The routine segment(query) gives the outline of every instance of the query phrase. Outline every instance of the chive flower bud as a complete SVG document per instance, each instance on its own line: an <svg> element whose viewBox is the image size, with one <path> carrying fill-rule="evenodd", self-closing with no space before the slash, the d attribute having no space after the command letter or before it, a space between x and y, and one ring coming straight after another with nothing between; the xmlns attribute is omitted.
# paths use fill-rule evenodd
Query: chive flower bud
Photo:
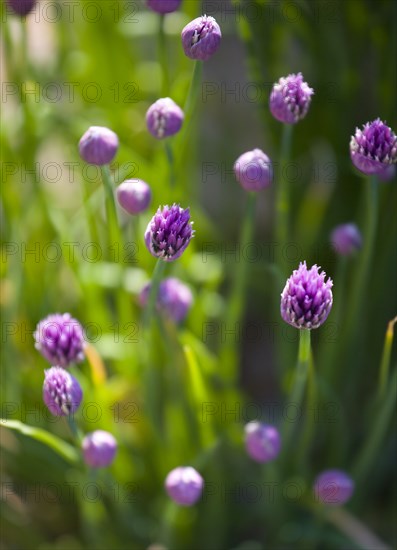
<svg viewBox="0 0 397 550"><path fill-rule="evenodd" d="M142 180L138 179L130 179L124 181L117 187L116 192L117 201L121 207L131 215L138 215L147 209L150 203L152 194L151 195L151 190L148 184Z"/></svg>
<svg viewBox="0 0 397 550"><path fill-rule="evenodd" d="M34 333L35 347L50 364L60 366L64 368L68 367L72 363L77 363L84 360L84 347L85 345L82 325L68 313L60 314L56 313L48 316L39 322Z"/></svg>
<svg viewBox="0 0 397 550"><path fill-rule="evenodd" d="M191 506L197 502L202 494L204 483L202 476L192 467L178 467L172 470L167 476L165 482L165 487L169 496L173 501L182 506Z"/></svg>
<svg viewBox="0 0 397 550"><path fill-rule="evenodd" d="M105 127L91 126L84 134L80 140L79 145L79 150L81 158L88 163L91 164L100 166L108 164L112 161L116 154L119 146L118 136L111 130Z"/></svg>
<svg viewBox="0 0 397 550"><path fill-rule="evenodd" d="M78 382L69 372L59 366L54 366L45 371L45 378L43 386L43 399L50 412L55 416L67 416L72 414L76 411L80 404L82 399L82 390Z"/></svg>
<svg viewBox="0 0 397 550"><path fill-rule="evenodd" d="M220 27L214 18L210 16L204 15L193 20L184 27L181 34L183 48L186 56L195 60L206 61L217 51L220 45L222 35Z"/></svg>
<svg viewBox="0 0 397 550"><path fill-rule="evenodd" d="M35 6L37 0L7 0L7 3L10 8L16 15L25 16L29 14L32 11Z"/></svg>
<svg viewBox="0 0 397 550"><path fill-rule="evenodd" d="M319 274L319 268L316 264L308 270L305 261L299 265L287 281L284 289L281 295L281 315L285 322L299 329L313 329L317 328L325 322L331 310L333 301L332 289L333 283L329 277L325 282L326 273L323 271Z"/></svg>
<svg viewBox="0 0 397 550"><path fill-rule="evenodd" d="M248 455L257 462L264 463L274 460L279 454L281 447L281 438L278 430L273 426L261 423L256 421L252 421L245 425L245 444Z"/></svg>
<svg viewBox="0 0 397 550"><path fill-rule="evenodd" d="M192 305L193 299L192 293L188 286L187 286L178 279L170 277L161 281L157 297L157 309L176 323L182 322L186 317ZM142 290L139 296L139 302L142 307L146 307L150 292L151 287L151 283L148 283Z"/></svg>
<svg viewBox="0 0 397 550"><path fill-rule="evenodd" d="M345 256L349 256L361 248L362 244L362 237L360 232L357 226L353 223L349 223L345 224L342 224L335 227L331 234L331 241L334 248L336 252L340 255Z"/></svg>
<svg viewBox="0 0 397 550"><path fill-rule="evenodd" d="M314 92L303 79L302 73L291 74L286 77L281 77L278 82L274 84L270 97L270 110L273 116L281 122L288 124L294 124L303 119L307 114L311 101L311 97Z"/></svg>
<svg viewBox="0 0 397 550"><path fill-rule="evenodd" d="M152 255L168 262L173 261L180 257L189 244L194 234L192 227L192 222L190 222L190 213L189 209L183 209L177 203L170 206L160 207L149 223L145 235L145 243L147 248Z"/></svg>
<svg viewBox="0 0 397 550"><path fill-rule="evenodd" d="M82 447L84 460L87 465L93 468L107 467L113 462L117 449L117 443L113 435L108 432L101 430L97 430L86 435L83 440Z"/></svg>
<svg viewBox="0 0 397 550"><path fill-rule="evenodd" d="M161 14L165 14L173 12L177 10L180 6L182 0L147 0L147 6L154 11Z"/></svg>
<svg viewBox="0 0 397 550"><path fill-rule="evenodd" d="M259 191L267 187L272 183L273 177L273 170L271 162L268 156L261 149L255 149L241 155L236 161L234 165L234 172L237 180L246 191Z"/></svg>
<svg viewBox="0 0 397 550"><path fill-rule="evenodd" d="M345 504L351 497L354 491L354 481L343 471L335 469L331 469L323 472L316 478L313 488L316 500L324 504L332 506L339 506Z"/></svg>
<svg viewBox="0 0 397 550"><path fill-rule="evenodd" d="M149 132L157 139L163 139L178 133L182 126L184 119L184 112L171 98L167 97L165 98L160 98L150 106L146 114L146 121Z"/></svg>
<svg viewBox="0 0 397 550"><path fill-rule="evenodd" d="M350 151L351 159L354 165L358 170L367 175L375 174L376 175L382 175L386 168L397 162L397 136L387 125L378 118L374 122L369 122L364 125L362 130L356 128L355 135L351 137L350 146Z"/></svg>

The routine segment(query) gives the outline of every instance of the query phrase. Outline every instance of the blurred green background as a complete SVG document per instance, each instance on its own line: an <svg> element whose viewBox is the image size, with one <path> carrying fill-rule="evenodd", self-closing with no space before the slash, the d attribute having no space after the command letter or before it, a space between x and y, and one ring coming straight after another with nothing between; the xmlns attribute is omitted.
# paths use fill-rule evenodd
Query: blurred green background
<svg viewBox="0 0 397 550"><path fill-rule="evenodd" d="M48 417L40 400L45 362L34 348L32 334L38 321L50 313L68 311L86 327L86 337L102 358L84 362L75 372L83 387L85 406L77 418L85 432L100 428L111 431L120 443L117 459L109 470L93 480L76 459L68 460L35 439L1 428L2 470L2 549L146 548L157 543L170 549L363 548L306 506L313 478L324 468L336 466L351 472L378 418L374 399L386 327L396 313L397 181L379 183L379 218L371 272L354 316L347 310L359 267L359 255L347 262L343 290L337 286L340 263L329 243L329 233L336 224L352 221L366 234L365 181L351 166L348 145L356 127L379 117L396 130L396 42L397 4L391 0L235 1L183 1L181 9L165 18L166 50L170 84L167 94L183 107L194 67L181 48L180 31L191 19L203 13L214 16L222 28L222 44L216 55L206 64L195 110L183 133L172 140L177 182L171 189L165 150L146 130L145 113L150 104L166 92L158 40L159 16L147 9L143 1L104 0L73 2L40 0L35 12L22 21L2 6L2 120L1 124L2 190L2 363L1 368L2 416L42 428L71 443L67 425ZM231 170L238 155L259 146L274 162L277 183L282 126L269 114L268 99L272 85L281 76L300 71L315 92L308 116L295 127L291 161L292 235L287 260L291 273L302 260L320 265L335 279L335 305L328 322L313 335L315 361L321 378L322 357L332 375L323 378L321 403L333 403L337 421L318 421L306 469L300 471L291 456L287 470L262 469L244 456L242 426L256 411L245 404L256 403L263 411L269 403L283 404L297 346L296 333L282 325L276 309L282 287L268 268L274 248L274 186L258 195L254 259L230 254L238 244L245 197ZM142 243L145 226L158 205L175 202L190 208L197 235L183 257L167 270L191 286L196 303L180 329L166 323L154 330L150 370L141 363L144 351L137 294L150 276L155 262ZM80 161L77 144L90 125L106 125L118 134L121 146L111 169L116 185L128 177L140 177L152 185L153 205L134 225L123 217L124 231L130 243L125 250L107 250L102 187L98 171ZM392 548L396 545L395 413L386 427L376 456L360 481L350 510ZM169 503L162 486L167 471L180 464L195 464L213 490L194 509L178 509ZM234 274L241 260L250 263L244 315L236 334L230 334L224 317ZM245 498L244 491L250 482L261 488L268 480L298 484L303 498L288 500L280 489L275 503L266 498ZM94 248L84 203L95 211L100 240ZM212 403L217 413L203 423L203 403ZM106 366L106 379L94 379L98 361ZM396 350L393 346L391 368L396 369ZM224 348L233 364L224 365ZM279 360L282 347L288 363ZM89 490L101 490L100 498Z"/></svg>

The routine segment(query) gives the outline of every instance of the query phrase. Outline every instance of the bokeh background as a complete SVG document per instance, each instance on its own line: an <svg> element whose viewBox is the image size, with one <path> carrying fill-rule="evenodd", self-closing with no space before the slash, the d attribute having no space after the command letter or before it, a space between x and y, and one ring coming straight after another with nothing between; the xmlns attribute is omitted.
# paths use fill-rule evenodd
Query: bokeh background
<svg viewBox="0 0 397 550"><path fill-rule="evenodd" d="M379 117L396 130L396 72L395 59L397 4L391 0L183 1L180 10L166 17L165 30L170 82L167 94L182 106L188 93L193 66L180 47L180 30L202 12L215 17L223 30L221 49L205 65L194 113L182 138L173 138L177 182L172 189L163 144L154 140L145 127L145 111L165 90L158 39L159 17L138 0L41 1L25 21L11 13L2 1L1 106L2 205L2 360L1 369L2 417L43 429L72 444L67 425L47 416L41 400L44 360L34 348L32 334L38 321L50 313L68 311L84 325L88 342L98 352L74 371L83 386L85 407L77 418L84 432L99 428L111 431L120 443L116 462L95 479L76 461L34 437L1 427L2 497L2 548L18 549L145 548L157 544L170 549L366 548L308 506L311 485L319 470L334 466L352 472L372 431L382 432L371 461L361 472L349 510L391 548L396 546L396 468L395 413L379 428L381 405L375 399L386 327L396 314L397 181L379 183L379 217L371 271L355 311L348 310L360 264L360 255L346 261L344 273L329 241L330 230L339 223L354 221L365 235L367 220L365 181L351 166L348 145L356 127ZM292 452L286 469L261 468L244 455L242 426L261 411L261 420L280 424L297 347L297 334L283 325L276 310L282 287L272 274L274 194L280 160L281 125L271 117L267 102L272 85L281 76L300 71L315 92L309 114L294 130L290 171L293 238L284 251L291 272L304 260L321 265L334 280L335 305L328 322L313 338L314 355L321 382L320 413L304 470L296 466ZM153 270L154 260L143 246L143 231L157 205L172 202L190 207L197 234L185 255L167 270L191 286L196 301L185 323L179 329L168 323L153 332L150 370L142 364L141 312L136 297ZM112 167L115 185L130 177L141 177L153 187L152 207L135 222L120 217L130 244L123 250L105 251L106 225L100 174L80 160L77 144L90 125L106 125L119 135L121 146ZM238 246L246 196L231 172L238 155L256 147L263 149L275 164L275 184L258 196L254 244L248 252ZM162 485L167 471L180 464L191 464L200 469L210 489L195 508L181 510L169 502ZM249 263L244 316L237 327L228 327L225 313L233 277L240 261ZM94 247L86 217L86 204L96 212L99 240ZM274 503L263 487L270 481L279 483ZM395 378L391 375L387 398L394 408ZM298 498L285 496L287 483L298 487ZM214 413L205 418L202 407L210 402ZM393 373L397 367L395 345L390 359ZM264 413L275 402L275 418Z"/></svg>

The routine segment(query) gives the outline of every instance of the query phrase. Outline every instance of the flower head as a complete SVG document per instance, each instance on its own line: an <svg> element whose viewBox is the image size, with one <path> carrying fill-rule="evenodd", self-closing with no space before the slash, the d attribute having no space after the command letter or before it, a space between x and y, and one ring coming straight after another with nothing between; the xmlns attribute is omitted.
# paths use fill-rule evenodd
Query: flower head
<svg viewBox="0 0 397 550"><path fill-rule="evenodd" d="M74 413L80 405L82 398L82 390L78 382L69 372L58 366L54 366L45 371L45 378L43 386L43 399L50 412L55 416L67 416Z"/></svg>
<svg viewBox="0 0 397 550"><path fill-rule="evenodd" d="M117 200L121 207L129 213L129 214L136 215L146 210L150 203L151 199L151 190L148 184L142 180L138 179L130 179L124 181L117 187L116 192Z"/></svg>
<svg viewBox="0 0 397 550"><path fill-rule="evenodd" d="M356 225L352 223L348 223L346 224L342 224L335 227L331 234L331 241L337 253L344 256L348 256L352 254L361 248L362 244L362 237L360 232Z"/></svg>
<svg viewBox="0 0 397 550"><path fill-rule="evenodd" d="M84 460L86 464L93 468L105 467L110 465L113 461L117 450L117 443L113 435L108 432L101 430L98 430L86 435L83 440L82 445Z"/></svg>
<svg viewBox="0 0 397 550"><path fill-rule="evenodd" d="M374 122L369 122L364 125L362 130L356 129L355 135L351 137L350 146L350 153L352 161L355 167L363 173L367 175L374 174L382 174L388 166L397 162L397 136L389 127L378 118Z"/></svg>
<svg viewBox="0 0 397 550"><path fill-rule="evenodd" d="M147 248L152 255L167 261L173 261L180 257L189 244L194 232L192 228L192 222L190 222L190 213L189 209L184 209L174 203L171 207L167 205L162 208L160 207L149 223L145 235L145 243Z"/></svg>
<svg viewBox="0 0 397 550"><path fill-rule="evenodd" d="M37 0L7 0L8 5L14 13L21 16L25 16L31 12L35 5Z"/></svg>
<svg viewBox="0 0 397 550"><path fill-rule="evenodd" d="M351 497L354 491L354 482L345 472L335 469L323 471L316 479L313 488L315 494L316 500L324 504L334 506L340 506L347 502Z"/></svg>
<svg viewBox="0 0 397 550"><path fill-rule="evenodd" d="M260 423L256 421L248 423L245 427L245 444L247 452L252 459L261 463L265 463L274 460L279 454L281 447L281 439L278 430L273 426Z"/></svg>
<svg viewBox="0 0 397 550"><path fill-rule="evenodd" d="M79 145L79 150L81 158L88 163L100 166L108 164L113 160L117 152L119 144L118 136L111 130L105 127L91 126L85 133L80 140Z"/></svg>
<svg viewBox="0 0 397 550"><path fill-rule="evenodd" d="M287 124L294 124L303 119L307 114L311 101L311 97L314 92L303 79L302 73L291 74L286 77L281 77L278 82L274 84L270 97L270 109L273 116L278 120Z"/></svg>
<svg viewBox="0 0 397 550"><path fill-rule="evenodd" d="M182 283L179 279L170 277L161 281L157 298L157 309L161 311L176 323L180 323L186 318L193 301L192 293L188 286ZM139 301L142 307L146 306L148 300L151 287L151 283L148 283L142 290L139 296Z"/></svg>
<svg viewBox="0 0 397 550"><path fill-rule="evenodd" d="M149 132L157 139L162 139L174 135L181 129L184 118L184 112L171 98L167 97L168 98L160 98L150 106L146 114L146 121Z"/></svg>
<svg viewBox="0 0 397 550"><path fill-rule="evenodd" d="M80 323L68 313L62 314L51 314L39 322L34 333L35 342L35 347L43 356L47 360L53 365L57 365L66 368L71 363L81 362L84 358L84 342L83 329Z"/></svg>
<svg viewBox="0 0 397 550"><path fill-rule="evenodd" d="M254 149L241 155L236 161L234 165L234 171L236 178L245 191L259 191L264 188L268 187L271 183L273 178L273 168L270 160L262 150L258 149Z"/></svg>
<svg viewBox="0 0 397 550"><path fill-rule="evenodd" d="M217 50L220 44L222 35L220 28L214 17L204 15L193 20L184 27L181 34L183 48L186 56L192 59L204 61L208 60Z"/></svg>
<svg viewBox="0 0 397 550"><path fill-rule="evenodd" d="M168 474L165 481L165 487L168 494L173 501L182 506L190 506L196 503L202 494L204 483L202 476L192 467L177 467Z"/></svg>
<svg viewBox="0 0 397 550"><path fill-rule="evenodd" d="M149 8L156 12L163 14L170 13L176 11L180 6L182 0L147 0L147 4Z"/></svg>
<svg viewBox="0 0 397 550"><path fill-rule="evenodd" d="M331 279L325 280L326 275L324 271L320 273L317 265L312 266L310 270L307 269L306 262L302 262L287 281L284 289L281 295L281 315L284 320L291 325L299 329L313 329L317 328L324 323L328 316L332 307L333 300L332 289L333 283Z"/></svg>

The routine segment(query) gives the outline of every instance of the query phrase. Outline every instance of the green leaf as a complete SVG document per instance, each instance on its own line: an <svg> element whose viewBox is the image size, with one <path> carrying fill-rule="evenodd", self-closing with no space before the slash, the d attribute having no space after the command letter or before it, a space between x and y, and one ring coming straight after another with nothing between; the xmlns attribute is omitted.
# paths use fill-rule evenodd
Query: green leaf
<svg viewBox="0 0 397 550"><path fill-rule="evenodd" d="M10 420L0 419L0 426L6 428L14 430L22 434L32 438L46 445L56 452L67 461L73 463L77 463L79 460L79 454L75 448L61 440L61 439L42 429L33 427L16 420Z"/></svg>

